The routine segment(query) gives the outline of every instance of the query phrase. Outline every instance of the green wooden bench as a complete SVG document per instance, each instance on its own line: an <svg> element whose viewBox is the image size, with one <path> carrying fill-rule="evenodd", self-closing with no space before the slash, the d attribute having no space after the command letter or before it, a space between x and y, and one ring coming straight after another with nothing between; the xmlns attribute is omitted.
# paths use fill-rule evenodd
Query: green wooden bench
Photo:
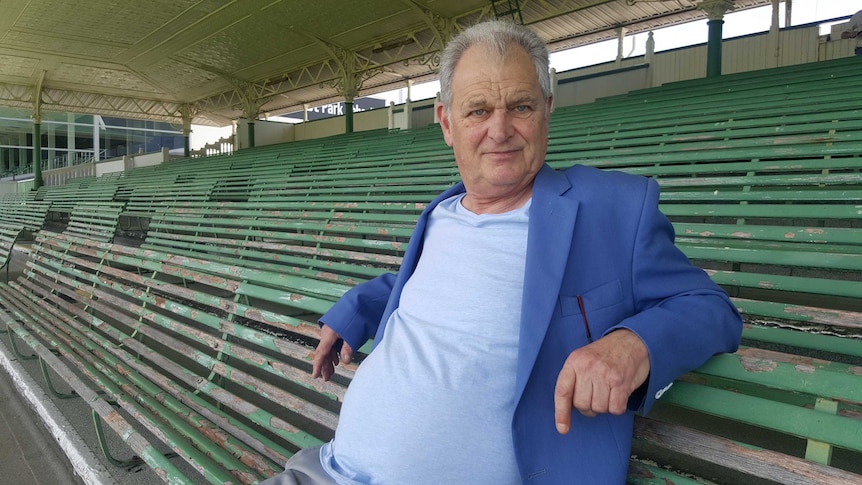
<svg viewBox="0 0 862 485"><path fill-rule="evenodd" d="M6 271L5 279L8 281L10 267L13 256L13 248L19 237L24 230L22 225L4 223L0 225L0 269L5 267Z"/></svg>
<svg viewBox="0 0 862 485"><path fill-rule="evenodd" d="M117 185L110 181L102 181L93 176L69 181L62 185L56 186L43 186L37 191L36 200L51 202L51 212L66 216L71 213L75 205L81 202L113 202L117 189Z"/></svg>
<svg viewBox="0 0 862 485"><path fill-rule="evenodd" d="M91 405L100 427L103 420L127 441L132 450L171 483L199 483L200 477L188 476L155 450L167 445L191 464L208 482L236 481L250 483L279 471L284 460L298 449L331 439L337 420L337 411L353 369L340 369L333 383L310 379L310 349L317 335L316 320L341 293L361 279L370 263L390 270L396 259L362 257L351 272L353 281L339 282L314 267L289 269L271 262L282 260L283 254L272 255L277 239L271 236L279 231L264 221L257 226L269 232L259 245L246 245L232 258L189 244L185 256L150 248L134 248L46 232L40 234L27 277L0 289L0 297L13 343L20 338ZM234 212L224 218L223 228L233 237L249 239L231 230L241 214ZM154 444L130 430L141 425L163 442ZM635 463L639 472L668 477L661 469ZM174 224L174 233L183 234L196 222L192 216L182 224ZM387 207L380 215L416 211L412 204L407 208ZM195 212L217 222L223 220L208 207ZM404 250L393 242L388 245L390 253ZM318 255L332 257L334 252L317 248ZM343 216L351 222L363 212ZM69 365L52 355L56 349ZM90 388L95 387L106 394L97 396ZM203 238L200 243L214 245L211 239ZM330 273L336 270L324 262Z"/></svg>
<svg viewBox="0 0 862 485"><path fill-rule="evenodd" d="M91 405L100 429L103 422L115 430L140 458L169 483L252 483L278 472L287 458L299 448L316 444L332 436L340 398L352 372L341 370L340 384L309 380L309 346L296 342L296 335L313 335L317 327L312 320L336 298L304 295L291 288L304 286L303 279L278 272L258 270L156 251L94 241L61 234L41 232L27 276L0 288L0 296L13 341L21 339L60 376L86 376L68 379L69 385ZM201 475L186 476L172 461L153 450L167 445ZM142 433L129 431L141 426L155 437L148 440ZM57 351L66 361L55 358L51 351ZM322 282L316 290L327 293Z"/></svg>
<svg viewBox="0 0 862 485"><path fill-rule="evenodd" d="M144 235L147 231L150 218L154 215L177 203L185 201L202 201L208 199L213 186L213 181L181 181L175 176L163 177L154 177L147 179L145 183L135 186L127 196L121 216L121 224L124 233Z"/></svg>
<svg viewBox="0 0 862 485"><path fill-rule="evenodd" d="M105 242L112 242L117 230L120 216L126 204L122 202L81 202L73 207L68 224L62 233Z"/></svg>
<svg viewBox="0 0 862 485"><path fill-rule="evenodd" d="M422 204L267 202L244 203L189 202L154 216L148 239L142 248L102 245L50 234L40 247L60 245L50 255L59 258L52 271L68 271L70 282L48 276L42 280L69 284L83 272L103 275L86 279L62 293L84 305L95 296L111 301L95 309L109 315L124 315L132 308L124 334L143 333L145 322L179 331L173 320L195 313L193 326L182 331L219 333L228 320L252 333L252 340L277 335L303 344L292 378L308 386L319 385L308 377L308 354L316 336L316 319L346 288L396 266ZM742 473L744 477L796 477L809 483L851 483L861 477L783 453L755 449L737 438L694 429L697 423L676 424L676 408L694 410L698 415L721 416L726 421L780 431L812 440L812 449L828 445L854 449L851 437L858 432L859 419L853 415L859 404L860 376L852 374L851 365L823 360L813 361L811 369L797 370L800 355L746 346L740 354L716 358L701 370L682 379L662 400L658 420L639 419L636 436L638 452L665 457L664 453L679 453L719 467L724 474ZM692 483L682 472L701 474L698 467L673 473L642 459L632 461L629 483L653 483L659 479L677 483ZM187 349L196 361L211 364L193 373L200 377L222 367L211 359L233 339L227 336L228 342L210 349ZM746 329L747 337L756 342L757 331L778 334L791 330L753 327ZM838 415L812 409L819 402L839 402ZM74 297L94 285L105 294ZM223 322L207 331L198 320ZM319 441L331 437L331 427L315 435ZM107 274L123 275L117 283L106 283ZM349 378L349 372L339 377L339 394ZM115 261L116 270L101 266L97 261ZM793 419L774 419L793 409ZM840 348L829 343L831 353L841 354ZM226 280L233 281L236 289L227 291ZM127 296L110 296L121 287ZM749 372L762 367L774 369L770 372ZM289 454L297 444L283 443ZM110 306L116 297L123 311ZM130 286L130 275L143 274ZM829 428L819 424L825 419L834 422ZM125 303L131 295L144 301ZM250 375L258 375L261 369L248 369ZM158 358L174 351L162 349ZM87 260L87 269L75 270ZM676 463L673 456L663 463ZM210 357L196 357L199 351Z"/></svg>
<svg viewBox="0 0 862 485"><path fill-rule="evenodd" d="M7 282L9 274L15 244L22 240L27 241L35 231L39 230L45 222L51 203L32 200L35 194L28 194L22 197L5 197L0 200L0 269L5 268Z"/></svg>
<svg viewBox="0 0 862 485"><path fill-rule="evenodd" d="M91 366L110 368L124 363L149 378L150 393L171 392L178 399L191 393L231 416L254 400L224 399L220 392L238 385L229 376L272 376L248 362L271 362L274 357L286 359L277 368L290 373L293 384L278 384L278 390L321 385L308 379L308 354L316 336L316 318L349 286L396 267L422 203L375 202L369 187L378 177L369 169L363 202L340 202L341 180L332 173L321 172L319 201L307 201L308 193L240 203L182 202L153 215L148 241L140 248L106 244L61 234L42 233L28 277L3 288L2 302L12 320L9 326L48 362L51 348ZM850 483L860 477L785 454L752 450L739 439L674 424L677 408L811 440L811 450L832 446L853 450L852 436L858 431L859 381L850 364L821 359L797 371L802 353L827 348L831 355L852 359L859 341L768 326L750 326L745 333L750 342L739 355L723 356L682 380L663 398L658 420L639 419L636 440L640 451L684 454L748 476L819 476L822 483ZM206 450L209 444L200 437L231 420L205 407L192 408L211 421L197 434L170 420L173 412L164 410L143 416L138 395L124 397L122 379L98 374L99 387L120 405L215 482L230 472L183 448L191 441ZM350 376L347 371L331 391L328 426L309 424L311 440L302 445L283 436L271 436L248 421L240 434L247 445L261 450L258 433L280 444L281 452L256 458L267 464L253 471L244 468L234 474L259 477L279 469L280 460L299 447L330 438L338 400ZM717 222L696 222L713 228L702 240L681 239L681 247L702 263L700 251L712 255L711 240L747 228L751 213L722 214ZM669 184L662 206L675 219L675 200L704 202L715 186L728 187L712 179L707 185L692 177L658 179ZM106 332L90 342L82 337L63 341L48 322L65 322L62 311ZM686 484L684 476L636 459L631 466L630 483L651 483L658 478ZM305 411L284 410L267 401L264 422L274 417L308 422ZM151 453L152 446L135 443L132 449L160 471L171 463ZM798 344L793 354L751 346L760 342L790 342ZM740 199L769 199L749 182L738 191ZM117 346L113 359L103 363L91 355L94 351ZM304 391L298 401L322 399L318 391ZM757 205L734 202L728 209L756 210ZM97 399L100 417L115 411ZM784 209L795 207L792 196L779 201ZM278 352L288 343L292 357L281 357ZM835 415L819 410L838 402ZM130 348L142 354L142 363L125 351ZM686 217L701 215L679 204ZM793 409L794 419L774 419ZM843 245L848 234L827 241ZM682 222L676 222L680 235L688 234ZM32 298L54 302L35 306ZM354 175L349 185L364 185ZM424 200L438 188L427 187ZM116 424L124 433L131 423ZM738 304L750 297L736 295ZM680 442L699 437L684 447ZM684 471L700 474L698 467ZM749 371L769 367L770 372Z"/></svg>

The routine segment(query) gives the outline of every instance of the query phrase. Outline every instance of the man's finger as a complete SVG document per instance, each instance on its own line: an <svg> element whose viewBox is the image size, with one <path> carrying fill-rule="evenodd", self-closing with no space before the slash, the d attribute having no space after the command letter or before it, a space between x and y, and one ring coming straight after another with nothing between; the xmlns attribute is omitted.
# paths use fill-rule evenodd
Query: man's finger
<svg viewBox="0 0 862 485"><path fill-rule="evenodd" d="M611 389L602 383L594 383L591 388L592 396L589 409L581 410L582 413L589 416L595 416L596 414L607 413L610 407Z"/></svg>
<svg viewBox="0 0 862 485"><path fill-rule="evenodd" d="M354 354L353 350L349 344L345 340L342 344L342 347L340 357L342 363L347 364L351 363Z"/></svg>
<svg viewBox="0 0 862 485"><path fill-rule="evenodd" d="M611 394L609 400L609 407L608 412L615 415L621 415L626 412L628 405L628 401L630 393L626 393L621 389L611 389Z"/></svg>
<svg viewBox="0 0 862 485"><path fill-rule="evenodd" d="M338 363L338 355L333 348L341 337L330 327L324 324L320 330L319 337L319 341L314 353L312 373L313 378L322 377L327 382L334 372L334 368Z"/></svg>
<svg viewBox="0 0 862 485"><path fill-rule="evenodd" d="M573 370L569 366L564 366L558 376L554 394L555 416L555 420L557 431L561 434L568 434L571 424L571 415L576 376Z"/></svg>

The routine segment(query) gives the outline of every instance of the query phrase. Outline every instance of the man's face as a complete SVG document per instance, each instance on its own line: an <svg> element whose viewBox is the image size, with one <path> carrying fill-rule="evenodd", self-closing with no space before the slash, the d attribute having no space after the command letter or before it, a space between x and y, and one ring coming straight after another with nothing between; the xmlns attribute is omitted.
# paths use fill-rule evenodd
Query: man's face
<svg viewBox="0 0 862 485"><path fill-rule="evenodd" d="M535 68L524 48L514 47L503 59L482 45L475 45L464 52L456 67L452 81L452 98L448 119L442 106L436 107L446 143L453 148L456 160L469 197L475 200L492 201L531 194L533 178L543 165L546 152L550 106L543 98Z"/></svg>

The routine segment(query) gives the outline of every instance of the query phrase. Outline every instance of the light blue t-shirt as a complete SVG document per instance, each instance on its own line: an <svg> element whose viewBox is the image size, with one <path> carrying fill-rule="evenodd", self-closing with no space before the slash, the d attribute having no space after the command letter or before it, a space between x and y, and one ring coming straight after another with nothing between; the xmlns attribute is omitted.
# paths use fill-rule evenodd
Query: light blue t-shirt
<svg viewBox="0 0 862 485"><path fill-rule="evenodd" d="M321 449L321 465L341 484L520 484L514 452L511 427L515 404L514 395L527 238L529 200L522 208L503 214L474 214L461 205L463 194L443 201L430 214L422 253L416 270L403 289L398 309L390 317L383 340L358 369L345 397L335 438Z"/></svg>

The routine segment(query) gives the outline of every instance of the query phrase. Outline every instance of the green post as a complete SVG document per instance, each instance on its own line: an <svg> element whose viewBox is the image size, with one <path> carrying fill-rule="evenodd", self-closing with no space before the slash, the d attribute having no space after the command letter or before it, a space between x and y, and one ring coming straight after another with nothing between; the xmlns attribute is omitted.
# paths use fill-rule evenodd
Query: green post
<svg viewBox="0 0 862 485"><path fill-rule="evenodd" d="M190 135L188 134L184 134L183 139L184 137L184 157L188 158L190 155Z"/></svg>
<svg viewBox="0 0 862 485"><path fill-rule="evenodd" d="M345 101L344 104L345 126L345 133L351 133L354 131L353 120L353 101Z"/></svg>
<svg viewBox="0 0 862 485"><path fill-rule="evenodd" d="M41 125L40 121L34 120L33 131L33 154L32 161L34 176L34 190L38 190L44 184L41 167Z"/></svg>
<svg viewBox="0 0 862 485"><path fill-rule="evenodd" d="M709 20L708 25L707 65L707 77L715 77L721 75L722 54L722 40L723 20L720 19L716 20Z"/></svg>
<svg viewBox="0 0 862 485"><path fill-rule="evenodd" d="M254 125L255 125L254 121L250 120L249 119L248 126L248 136L249 148L254 147L255 147L255 138Z"/></svg>
<svg viewBox="0 0 862 485"><path fill-rule="evenodd" d="M822 464L829 465L832 457L833 448L830 444L809 439L806 446L805 459ZM816 398L814 409L832 415L838 414L838 402L821 398Z"/></svg>

